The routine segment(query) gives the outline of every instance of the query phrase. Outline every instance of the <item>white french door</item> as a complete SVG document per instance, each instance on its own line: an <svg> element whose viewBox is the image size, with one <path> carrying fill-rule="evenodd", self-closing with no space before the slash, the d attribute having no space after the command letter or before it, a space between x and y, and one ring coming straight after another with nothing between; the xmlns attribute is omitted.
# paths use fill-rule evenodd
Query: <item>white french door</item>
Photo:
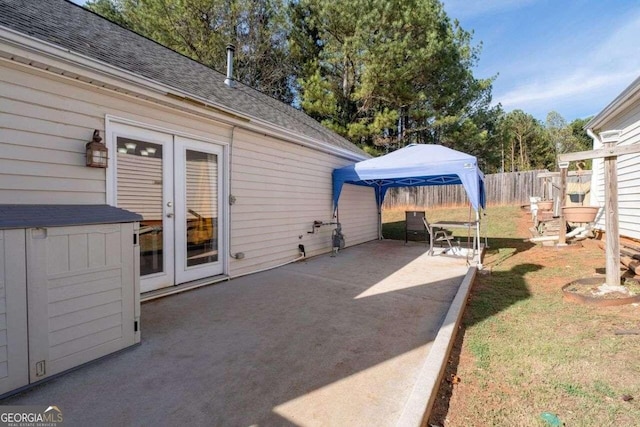
<svg viewBox="0 0 640 427"><path fill-rule="evenodd" d="M170 134L118 123L114 123L108 130L112 147L111 166L116 169L112 181L113 201L117 206L140 214L143 218L140 224L140 261L141 291L146 292L223 273L223 243L221 229L224 223L222 216L223 173L223 150L221 146Z"/></svg>
<svg viewBox="0 0 640 427"><path fill-rule="evenodd" d="M175 157L175 239L176 281L182 283L223 273L221 245L220 220L222 209L221 202L223 193L221 167L222 147L211 144L176 136L174 153Z"/></svg>

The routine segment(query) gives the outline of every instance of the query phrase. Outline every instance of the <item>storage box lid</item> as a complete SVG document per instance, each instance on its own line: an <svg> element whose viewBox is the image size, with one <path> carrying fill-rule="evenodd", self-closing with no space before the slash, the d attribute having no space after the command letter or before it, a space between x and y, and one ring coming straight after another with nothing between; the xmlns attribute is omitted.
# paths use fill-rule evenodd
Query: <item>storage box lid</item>
<svg viewBox="0 0 640 427"><path fill-rule="evenodd" d="M143 219L141 215L119 208L107 205L30 205L26 204L20 205L0 204L0 229L6 229L84 225L99 224L120 223L141 221Z"/></svg>

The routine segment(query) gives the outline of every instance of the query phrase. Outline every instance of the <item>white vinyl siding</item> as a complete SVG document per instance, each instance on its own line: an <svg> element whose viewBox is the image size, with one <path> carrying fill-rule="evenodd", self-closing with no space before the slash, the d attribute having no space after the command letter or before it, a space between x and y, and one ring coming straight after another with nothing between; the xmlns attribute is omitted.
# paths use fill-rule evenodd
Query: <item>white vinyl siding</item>
<svg viewBox="0 0 640 427"><path fill-rule="evenodd" d="M110 114L211 139L229 141L230 126L219 125L167 107L151 105L151 103L55 75L45 75L43 71L34 70L0 59L0 203L39 204L106 204L106 192L105 169L85 167L85 145L91 138L94 129L99 129L104 139L105 115Z"/></svg>
<svg viewBox="0 0 640 427"><path fill-rule="evenodd" d="M347 184L344 184L342 190L339 203L339 219L343 227L346 242L348 246L354 245L373 240L378 238L377 227L372 225L378 223L378 215L374 188Z"/></svg>
<svg viewBox="0 0 640 427"><path fill-rule="evenodd" d="M640 155L626 155L618 157L617 165L618 173L618 204L620 235L640 240ZM622 146L640 144L640 102L636 102L622 113L608 120L603 128L598 130L598 132L618 129L622 130L621 138L617 145ZM605 200L604 171L604 164L603 159L594 159L593 164L593 175L592 182L593 194L592 205L604 206ZM596 223L596 228L605 230L605 221L604 214L601 209L601 214Z"/></svg>
<svg viewBox="0 0 640 427"><path fill-rule="evenodd" d="M231 194L236 197L236 202L231 208L231 253L244 252L246 259L241 261L233 260L231 266L231 274L238 274L288 261L298 256L298 244L304 244L307 256L328 252L331 247L331 232L334 226L323 226L310 235L314 220L332 222L332 170L353 162L248 131L236 130L233 146ZM340 202L340 215L347 246L357 244L377 238L375 197L372 188L345 186ZM361 211L361 214L353 215L353 211Z"/></svg>
<svg viewBox="0 0 640 427"><path fill-rule="evenodd" d="M78 81L0 59L0 203L67 204L107 204L106 170L85 167L85 145L97 128L105 139L105 119L107 115L223 143L231 143L231 126ZM323 226L314 234L309 234L314 220L332 221L332 170L355 162L346 159L236 127L231 152L231 193L238 201L230 207L230 253L245 252L245 258L241 260L230 259L228 274L235 275L283 263L298 257L298 244L304 244L308 256L330 252L332 226ZM373 189L344 187L340 203L340 217L348 246L377 238L377 216ZM126 194L118 194L120 206L134 210L136 201L127 198ZM113 149L108 156L122 160Z"/></svg>

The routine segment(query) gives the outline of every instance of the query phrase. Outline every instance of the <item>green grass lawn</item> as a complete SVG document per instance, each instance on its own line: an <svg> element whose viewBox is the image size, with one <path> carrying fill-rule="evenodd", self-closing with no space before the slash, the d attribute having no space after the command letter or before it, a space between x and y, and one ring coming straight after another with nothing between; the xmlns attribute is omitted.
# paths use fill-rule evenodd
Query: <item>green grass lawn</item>
<svg viewBox="0 0 640 427"><path fill-rule="evenodd" d="M475 211L469 212L469 208L438 208L434 209L416 208L409 208L405 209L385 209L382 213L382 220L383 224L382 229L384 238L388 239L401 240L405 240L405 210L410 210L425 211L426 218L429 222L448 221L464 221L475 220ZM509 221L504 221L504 218L513 217L514 213L519 213L519 208L511 207L491 207L487 211L481 218L481 235L484 241L485 233L488 237L488 241L490 248L495 243L500 243L498 239L515 234L515 222ZM465 229L453 229L453 235L462 242L466 241L469 237L469 232ZM424 239L424 234L409 237L412 240ZM472 229L470 238L473 238L474 231Z"/></svg>
<svg viewBox="0 0 640 427"><path fill-rule="evenodd" d="M525 241L529 216L517 207L491 207L483 219L490 244L484 259L485 271L476 278L433 413L430 424L449 426L549 426L541 417L545 413L556 415L566 426L640 426L640 335L616 335L615 330L640 330L640 307L629 306L597 308L562 301L561 287L573 280L591 275L604 267L605 259L597 241L587 239L581 247L573 247L562 250L534 245ZM404 210L383 212L385 238L404 238ZM427 209L429 221L468 219L468 208L456 209ZM461 381L454 385L449 379L455 374ZM632 396L633 400L625 402L624 396Z"/></svg>

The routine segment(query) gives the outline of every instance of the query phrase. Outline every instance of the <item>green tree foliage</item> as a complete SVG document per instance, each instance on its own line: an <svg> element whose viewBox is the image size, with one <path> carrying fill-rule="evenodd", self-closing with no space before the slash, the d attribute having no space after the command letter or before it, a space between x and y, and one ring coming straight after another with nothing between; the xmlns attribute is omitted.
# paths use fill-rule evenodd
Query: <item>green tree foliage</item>
<svg viewBox="0 0 640 427"><path fill-rule="evenodd" d="M591 150L593 147L593 140L589 137L584 129L586 125L591 119L592 117L581 119L576 119L572 121L569 125L572 134L576 141L575 147L577 151L582 151Z"/></svg>
<svg viewBox="0 0 640 427"><path fill-rule="evenodd" d="M521 110L514 110L504 115L499 124L501 144L505 171L516 171L536 169L555 169L556 150L552 139L540 121Z"/></svg>
<svg viewBox="0 0 640 427"><path fill-rule="evenodd" d="M503 113L502 113L500 106L489 108L482 108L470 117L465 118L449 129L447 134L443 137L443 144L453 148L473 155L478 158L479 165L485 173L496 173L501 171L501 149L502 143L499 124Z"/></svg>
<svg viewBox="0 0 640 427"><path fill-rule="evenodd" d="M544 124L531 115L521 110L515 110L500 116L492 137L494 149L484 153L484 158L486 163L485 171L490 173L502 170L509 172L536 169L557 170L557 156L562 153L587 150L591 149L592 142L582 127L591 119L577 119L569 124L558 112L550 111ZM591 165L590 161L579 165L584 169L590 169ZM570 164L570 169L576 169L578 165L574 162ZM475 142L475 147L481 147L481 143ZM474 149L470 146L469 153Z"/></svg>
<svg viewBox="0 0 640 427"><path fill-rule="evenodd" d="M125 17L122 2L113 0L91 0L86 3L86 7L96 13L126 28L131 29Z"/></svg>
<svg viewBox="0 0 640 427"><path fill-rule="evenodd" d="M587 151L593 149L593 141L591 137L589 137L584 128L591 119L592 117L581 119L574 119L568 126L570 129L575 142L575 151ZM584 169L592 170L592 160L587 160L577 164L572 164L570 168L575 170L579 166Z"/></svg>
<svg viewBox="0 0 640 427"><path fill-rule="evenodd" d="M288 103L294 101L291 82L292 68L289 61L287 37L289 30L285 4L277 0L95 0L87 3L88 8L118 23L217 70L225 71L226 67L226 46L231 43L236 47L235 79Z"/></svg>
<svg viewBox="0 0 640 427"><path fill-rule="evenodd" d="M576 119L569 124L564 119L559 113L553 111L547 114L546 127L547 132L553 143L556 153L556 157L559 154L580 151L590 150L593 144L592 140L586 133L584 127L591 118L581 119ZM581 162L581 168L591 169L591 161ZM577 169L578 166L575 162L570 164L570 169Z"/></svg>
<svg viewBox="0 0 640 427"><path fill-rule="evenodd" d="M572 152L577 151L582 151L591 149L592 142L591 138L587 135L583 128L590 119L576 119L569 125L559 113L553 111L547 114L546 128L554 143L557 154Z"/></svg>
<svg viewBox="0 0 640 427"><path fill-rule="evenodd" d="M334 130L362 146L381 146L384 151L413 142L434 142L456 147L472 139L487 144L499 110L490 109L491 80L476 80L471 70L477 59L478 49L471 46L471 35L447 17L440 2L433 0L356 0L349 2L338 2L331 0L302 0L290 4L292 28L290 44L294 62L300 64L297 73L302 109Z"/></svg>

